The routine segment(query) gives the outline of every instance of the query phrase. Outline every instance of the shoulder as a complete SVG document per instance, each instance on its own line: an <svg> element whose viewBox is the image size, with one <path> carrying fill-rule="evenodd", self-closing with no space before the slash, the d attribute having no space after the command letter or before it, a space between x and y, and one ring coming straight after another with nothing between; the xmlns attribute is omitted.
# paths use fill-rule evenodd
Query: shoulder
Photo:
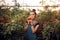
<svg viewBox="0 0 60 40"><path fill-rule="evenodd" d="M35 24L39 24L39 22L37 21L35 21Z"/></svg>
<svg viewBox="0 0 60 40"><path fill-rule="evenodd" d="M34 22L34 26L39 25L39 23L40 22L36 21Z"/></svg>

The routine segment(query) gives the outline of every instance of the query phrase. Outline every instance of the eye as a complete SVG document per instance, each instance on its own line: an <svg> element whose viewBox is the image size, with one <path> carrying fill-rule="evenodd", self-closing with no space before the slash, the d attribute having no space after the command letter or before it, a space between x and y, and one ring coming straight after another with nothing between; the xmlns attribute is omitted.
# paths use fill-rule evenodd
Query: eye
<svg viewBox="0 0 60 40"><path fill-rule="evenodd" d="M34 15L34 14L33 13L33 15Z"/></svg>

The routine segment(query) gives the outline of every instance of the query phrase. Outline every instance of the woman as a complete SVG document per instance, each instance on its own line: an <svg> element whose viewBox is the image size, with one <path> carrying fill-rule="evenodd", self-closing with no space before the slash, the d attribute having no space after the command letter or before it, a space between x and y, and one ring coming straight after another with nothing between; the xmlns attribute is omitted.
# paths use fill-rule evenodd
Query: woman
<svg viewBox="0 0 60 40"><path fill-rule="evenodd" d="M23 40L37 40L36 36L36 32L39 27L39 23L35 20L36 16L36 13L34 9L32 10L34 11L31 11L29 16L27 20L28 24L27 22L27 26L24 27L25 32L26 30L24 37L26 38ZM30 19L29 20L29 18L30 18Z"/></svg>

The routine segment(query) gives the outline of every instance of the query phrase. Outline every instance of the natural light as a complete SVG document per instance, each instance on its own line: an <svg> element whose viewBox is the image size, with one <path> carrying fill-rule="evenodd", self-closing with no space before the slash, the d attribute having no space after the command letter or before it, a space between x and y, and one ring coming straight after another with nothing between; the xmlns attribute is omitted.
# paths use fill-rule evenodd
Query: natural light
<svg viewBox="0 0 60 40"><path fill-rule="evenodd" d="M56 4L60 4L60 1L58 0L16 0L17 2L18 3L21 5L25 5L34 6L41 6L42 4L45 5L51 5ZM14 2L15 0L5 0L6 4L13 5L14 5Z"/></svg>
<svg viewBox="0 0 60 40"><path fill-rule="evenodd" d="M19 8L23 9L23 8L27 10L28 9L34 9L39 10L37 9L43 10L43 5L44 6L48 5L51 6L56 5L60 6L60 0L4 0L5 2L4 4L2 0L0 0L0 5L5 4L9 6L14 6L15 4L15 2L20 4L21 7ZM60 7L56 8L59 9L60 9ZM53 8L48 8L51 9ZM42 7L40 7L41 5ZM2 2L1 3L1 1L2 1Z"/></svg>

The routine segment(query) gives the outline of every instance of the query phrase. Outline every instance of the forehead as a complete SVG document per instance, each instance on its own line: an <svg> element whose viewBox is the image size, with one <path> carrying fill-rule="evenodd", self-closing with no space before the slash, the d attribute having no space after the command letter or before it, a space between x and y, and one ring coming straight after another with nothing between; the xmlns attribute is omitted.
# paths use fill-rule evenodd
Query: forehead
<svg viewBox="0 0 60 40"><path fill-rule="evenodd" d="M30 12L30 14L36 14L34 12Z"/></svg>

